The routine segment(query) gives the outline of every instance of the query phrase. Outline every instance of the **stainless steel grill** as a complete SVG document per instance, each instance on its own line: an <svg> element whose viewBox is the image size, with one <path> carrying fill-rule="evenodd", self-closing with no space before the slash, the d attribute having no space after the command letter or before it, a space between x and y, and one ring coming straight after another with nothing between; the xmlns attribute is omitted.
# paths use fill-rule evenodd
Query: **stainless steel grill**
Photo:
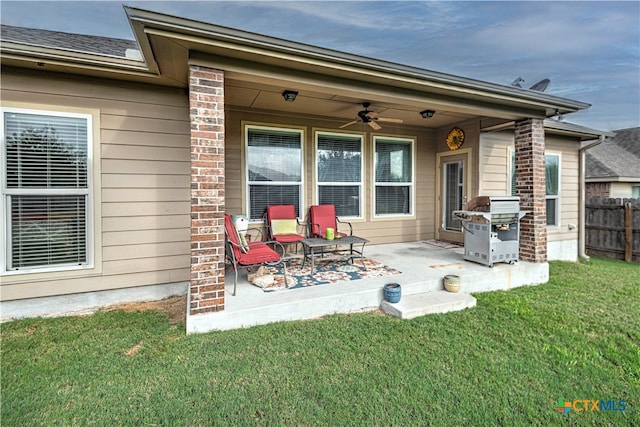
<svg viewBox="0 0 640 427"><path fill-rule="evenodd" d="M502 196L498 197L483 196L472 199L467 205L467 210L454 211L454 215L462 219L464 231L464 259L480 263L492 267L494 263L501 262L513 263L519 259L519 220L528 213L519 209L519 197Z"/></svg>

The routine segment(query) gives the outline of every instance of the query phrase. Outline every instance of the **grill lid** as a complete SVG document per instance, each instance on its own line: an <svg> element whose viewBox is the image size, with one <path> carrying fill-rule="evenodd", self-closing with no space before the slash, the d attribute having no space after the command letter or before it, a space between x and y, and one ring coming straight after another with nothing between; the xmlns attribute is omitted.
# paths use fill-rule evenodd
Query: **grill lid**
<svg viewBox="0 0 640 427"><path fill-rule="evenodd" d="M529 212L519 210L519 197L515 196L479 196L467 203L467 209L454 211L453 214L464 221L471 221L474 216L481 216L486 220L496 224L504 224L517 222Z"/></svg>

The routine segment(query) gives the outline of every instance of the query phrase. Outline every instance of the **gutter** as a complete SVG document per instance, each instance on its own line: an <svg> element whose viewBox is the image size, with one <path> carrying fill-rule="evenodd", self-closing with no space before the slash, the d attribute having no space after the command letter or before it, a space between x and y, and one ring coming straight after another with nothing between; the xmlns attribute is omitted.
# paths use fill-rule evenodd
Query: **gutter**
<svg viewBox="0 0 640 427"><path fill-rule="evenodd" d="M585 166L586 150L605 142L606 136L601 134L598 139L583 142L580 146L579 151L579 189L579 213L578 228L579 250L578 257L588 261L590 258L586 253L586 229L585 225L586 217L586 193L585 170Z"/></svg>

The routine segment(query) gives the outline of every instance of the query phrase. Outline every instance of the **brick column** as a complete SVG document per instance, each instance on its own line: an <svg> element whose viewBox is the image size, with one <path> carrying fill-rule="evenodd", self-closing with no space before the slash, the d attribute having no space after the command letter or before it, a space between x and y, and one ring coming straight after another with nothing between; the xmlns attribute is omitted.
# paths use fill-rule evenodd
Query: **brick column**
<svg viewBox="0 0 640 427"><path fill-rule="evenodd" d="M225 138L224 115L224 71L190 65L189 87L191 134L191 267L189 299L189 315L224 310L224 222L225 200L225 174L224 151Z"/></svg>
<svg viewBox="0 0 640 427"><path fill-rule="evenodd" d="M520 198L520 209L531 213L522 218L520 226L520 260L538 263L547 262L546 190L545 155L545 137L542 119L529 119L519 120L515 124L515 151L516 193Z"/></svg>

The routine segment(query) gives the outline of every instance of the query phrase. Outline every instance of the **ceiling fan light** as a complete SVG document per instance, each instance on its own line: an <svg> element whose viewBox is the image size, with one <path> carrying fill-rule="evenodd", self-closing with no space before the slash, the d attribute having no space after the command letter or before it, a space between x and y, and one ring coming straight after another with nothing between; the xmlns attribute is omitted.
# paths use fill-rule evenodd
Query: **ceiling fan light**
<svg viewBox="0 0 640 427"><path fill-rule="evenodd" d="M290 90L286 90L282 92L282 95L285 101L289 102L293 102L295 101L298 94L298 92L296 91Z"/></svg>
<svg viewBox="0 0 640 427"><path fill-rule="evenodd" d="M419 113L423 119L429 119L433 117L435 113L435 111L433 110L424 110Z"/></svg>

